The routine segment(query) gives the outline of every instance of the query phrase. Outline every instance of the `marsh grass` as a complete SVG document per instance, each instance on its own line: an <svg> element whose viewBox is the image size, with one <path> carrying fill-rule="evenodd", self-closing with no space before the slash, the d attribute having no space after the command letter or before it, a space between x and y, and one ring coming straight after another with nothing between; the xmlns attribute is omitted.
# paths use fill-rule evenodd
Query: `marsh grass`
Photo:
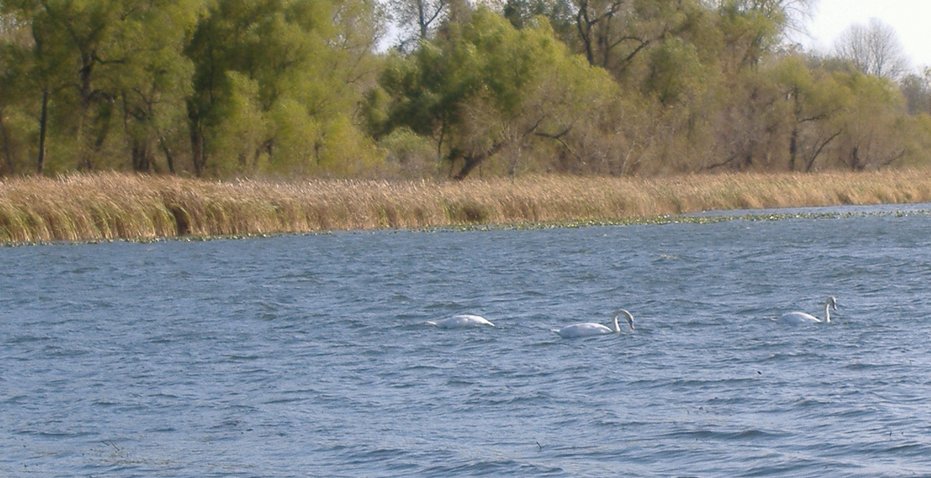
<svg viewBox="0 0 931 478"><path fill-rule="evenodd" d="M931 175L926 171L900 170L860 173L695 175L655 178L608 178L544 176L466 180L462 182L347 180L268 181L258 180L213 181L111 173L70 175L57 178L11 178L0 181L0 243L18 243L128 239L141 240L181 236L199 237L392 228L417 228L554 223L618 222L706 210L917 202L931 201Z"/></svg>

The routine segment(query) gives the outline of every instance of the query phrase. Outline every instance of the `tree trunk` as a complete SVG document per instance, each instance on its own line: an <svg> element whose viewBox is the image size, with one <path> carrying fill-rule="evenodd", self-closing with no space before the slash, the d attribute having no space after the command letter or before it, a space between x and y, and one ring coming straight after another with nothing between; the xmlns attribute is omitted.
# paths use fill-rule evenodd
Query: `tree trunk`
<svg viewBox="0 0 931 478"><path fill-rule="evenodd" d="M816 160L820 155L826 146L830 143L842 133L842 131L838 131L833 134L820 143L808 159L806 165L805 172L810 172L813 168L814 164Z"/></svg>
<svg viewBox="0 0 931 478"><path fill-rule="evenodd" d="M79 85L80 107L77 131L78 156L79 160L78 165L78 170L89 170L93 168L91 157L91 153L86 145L84 144L88 118L91 108L94 103L94 94L92 86L92 73L94 69L95 61L92 53L82 51L81 55L82 61L82 65L79 71L79 75L80 81Z"/></svg>
<svg viewBox="0 0 931 478"><path fill-rule="evenodd" d="M426 41L428 37L429 29L429 23L427 19L426 6L424 0L417 1L418 16L419 38L422 41Z"/></svg>
<svg viewBox="0 0 931 478"><path fill-rule="evenodd" d="M47 132L47 120L49 93L48 89L44 88L42 96L39 123L39 141L36 165L36 170L37 174L42 175L44 172L44 167L46 160L46 154L47 148L46 144Z"/></svg>
<svg viewBox="0 0 931 478"><path fill-rule="evenodd" d="M789 161L789 171L795 171L798 152L798 139L799 135L798 122L793 126L790 137L789 152L790 156Z"/></svg>
<svg viewBox="0 0 931 478"><path fill-rule="evenodd" d="M163 135L159 134L159 145L161 149L165 156L168 170L170 174L174 175L176 173L174 161L174 156L169 145L167 143Z"/></svg>
<svg viewBox="0 0 931 478"><path fill-rule="evenodd" d="M477 167L488 158L492 156L502 149L509 142L505 141L500 141L487 150L480 153L463 156L464 163L461 169L454 177L455 180L463 180Z"/></svg>
<svg viewBox="0 0 931 478"><path fill-rule="evenodd" d="M859 152L859 145L852 147L849 157L848 163L852 170L857 171L862 171L864 168Z"/></svg>
<svg viewBox="0 0 931 478"><path fill-rule="evenodd" d="M206 162L205 139L202 133L198 130L196 126L191 126L190 133L191 140L192 162L195 174L198 177L203 176Z"/></svg>
<svg viewBox="0 0 931 478"><path fill-rule="evenodd" d="M595 66L592 33L593 26L594 22L591 21L588 16L588 2L585 1L580 3L579 10L576 15L576 25L578 33L584 49L586 58L589 64Z"/></svg>
<svg viewBox="0 0 931 478"><path fill-rule="evenodd" d="M477 155L472 155L464 157L465 162L460 170L453 178L460 181L464 179L469 174L478 166L482 163L487 156L488 155L481 154Z"/></svg>
<svg viewBox="0 0 931 478"><path fill-rule="evenodd" d="M133 170L136 172L150 172L152 168L152 163L148 145L143 140L133 140L131 150Z"/></svg>
<svg viewBox="0 0 931 478"><path fill-rule="evenodd" d="M5 175L11 175L15 172L13 144L12 144L9 130L3 120L3 115L0 113L0 134L2 134L3 144L4 167L0 169L0 176Z"/></svg>

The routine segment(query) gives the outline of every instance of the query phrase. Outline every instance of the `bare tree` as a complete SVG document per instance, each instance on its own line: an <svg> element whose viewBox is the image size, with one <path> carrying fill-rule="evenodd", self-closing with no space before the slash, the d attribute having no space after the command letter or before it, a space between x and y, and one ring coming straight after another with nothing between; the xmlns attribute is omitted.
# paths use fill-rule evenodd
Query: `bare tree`
<svg viewBox="0 0 931 478"><path fill-rule="evenodd" d="M388 0L388 5L393 21L401 31L400 38L400 45L402 49L409 49L418 42L428 39L431 34L442 21L446 14L450 4L449 0Z"/></svg>
<svg viewBox="0 0 931 478"><path fill-rule="evenodd" d="M873 17L867 25L857 24L852 25L842 33L835 43L835 51L838 57L850 62L863 73L892 80L897 80L909 71L909 62L903 51L894 28Z"/></svg>

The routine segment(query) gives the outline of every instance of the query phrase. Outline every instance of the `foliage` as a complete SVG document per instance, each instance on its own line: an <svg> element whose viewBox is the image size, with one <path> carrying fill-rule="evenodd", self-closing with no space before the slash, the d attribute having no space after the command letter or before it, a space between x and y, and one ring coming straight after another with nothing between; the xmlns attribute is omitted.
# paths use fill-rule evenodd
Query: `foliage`
<svg viewBox="0 0 931 478"><path fill-rule="evenodd" d="M346 174L377 161L377 152L352 124L355 102L361 99L361 89L353 89L366 77L365 62L376 29L362 4L354 11L347 4L325 1L311 2L267 0L259 2L241 0L218 2L198 26L186 51L197 66L194 76L194 93L188 101L188 116L195 171L202 172L247 174L265 170L292 173ZM370 35L357 38L360 31Z"/></svg>
<svg viewBox="0 0 931 478"><path fill-rule="evenodd" d="M414 178L530 175L540 173L647 176L693 172L863 170L928 164L931 139L931 90L928 72L907 72L890 29L878 23L852 28L834 56L818 56L786 41L812 8L811 0L13 0L0 2L0 176L67 173L78 170L112 170L222 177L288 176ZM387 30L399 31L394 48L381 52L380 41Z"/></svg>
<svg viewBox="0 0 931 478"><path fill-rule="evenodd" d="M591 125L591 121L615 94L614 84L603 70L586 65L580 57L571 55L557 39L546 21L541 20L531 27L518 30L500 16L487 9L479 9L449 37L425 43L417 53L408 57L395 56L381 78L380 91L372 95L370 105L373 130L381 136L401 127L432 137L440 155L457 168L456 177L461 179L504 148L534 148L538 142L557 141L569 149L573 129Z"/></svg>

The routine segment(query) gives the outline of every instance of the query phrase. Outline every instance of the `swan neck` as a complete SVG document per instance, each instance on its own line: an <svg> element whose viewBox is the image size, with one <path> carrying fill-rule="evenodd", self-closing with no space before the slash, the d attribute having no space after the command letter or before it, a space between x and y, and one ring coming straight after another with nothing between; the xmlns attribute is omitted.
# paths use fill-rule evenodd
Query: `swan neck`
<svg viewBox="0 0 931 478"><path fill-rule="evenodd" d="M619 321L618 320L619 314L614 316L614 328L616 333L620 333L621 329L620 331Z"/></svg>
<svg viewBox="0 0 931 478"><path fill-rule="evenodd" d="M830 301L827 301L825 305L825 322L828 323L831 321L830 318Z"/></svg>

